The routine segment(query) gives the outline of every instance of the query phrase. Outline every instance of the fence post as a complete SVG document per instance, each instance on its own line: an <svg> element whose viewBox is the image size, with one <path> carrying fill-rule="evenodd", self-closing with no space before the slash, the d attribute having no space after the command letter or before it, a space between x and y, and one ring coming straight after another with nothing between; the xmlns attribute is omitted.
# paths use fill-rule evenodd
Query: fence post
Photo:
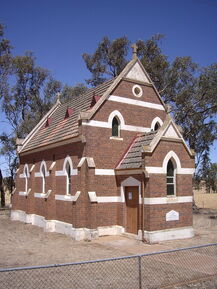
<svg viewBox="0 0 217 289"><path fill-rule="evenodd" d="M138 263L139 277L139 289L142 289L142 283L141 268L141 256L138 256Z"/></svg>

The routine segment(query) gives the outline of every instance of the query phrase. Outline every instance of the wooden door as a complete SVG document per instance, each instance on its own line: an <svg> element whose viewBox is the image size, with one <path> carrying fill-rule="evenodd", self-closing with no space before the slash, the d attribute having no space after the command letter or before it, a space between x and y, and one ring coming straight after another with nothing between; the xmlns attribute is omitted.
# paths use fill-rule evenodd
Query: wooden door
<svg viewBox="0 0 217 289"><path fill-rule="evenodd" d="M139 199L139 195L138 186L128 186L126 187L125 188L125 192L126 210L126 232L134 234L138 234L138 211Z"/></svg>

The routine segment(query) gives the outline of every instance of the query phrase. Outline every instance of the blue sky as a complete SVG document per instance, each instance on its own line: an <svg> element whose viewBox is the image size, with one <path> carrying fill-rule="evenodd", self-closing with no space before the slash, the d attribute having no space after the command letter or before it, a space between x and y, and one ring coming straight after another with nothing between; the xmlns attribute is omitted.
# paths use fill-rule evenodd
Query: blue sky
<svg viewBox="0 0 217 289"><path fill-rule="evenodd" d="M0 0L0 22L7 26L6 35L14 47L13 53L22 55L27 50L32 50L37 58L37 64L50 70L55 78L70 85L74 85L79 82L83 82L90 76L82 58L82 52L93 53L97 45L105 35L112 39L125 35L133 42L139 39L147 39L157 33L165 34L165 38L162 42L162 50L171 60L177 56L191 56L193 60L202 66L206 66L217 61L217 36L216 32L217 24L217 0L137 0L111 1L86 0L82 1L66 0L18 0ZM217 151L214 145L211 156L213 161L217 162ZM4 129L2 121L0 123L0 130Z"/></svg>

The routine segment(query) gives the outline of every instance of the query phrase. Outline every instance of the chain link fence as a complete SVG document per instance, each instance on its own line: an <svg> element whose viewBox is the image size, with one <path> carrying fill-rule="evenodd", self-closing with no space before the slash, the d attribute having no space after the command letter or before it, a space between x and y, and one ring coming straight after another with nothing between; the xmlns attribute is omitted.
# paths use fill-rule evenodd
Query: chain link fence
<svg viewBox="0 0 217 289"><path fill-rule="evenodd" d="M100 260L79 262L75 263L20 268L0 269L0 288L5 289L67 289L71 288L75 289L116 288L130 289L135 288L143 289L148 288L168 288L178 284L200 280L209 279L216 275L217 279L217 243L213 244L199 246L159 252L146 254L123 257Z"/></svg>

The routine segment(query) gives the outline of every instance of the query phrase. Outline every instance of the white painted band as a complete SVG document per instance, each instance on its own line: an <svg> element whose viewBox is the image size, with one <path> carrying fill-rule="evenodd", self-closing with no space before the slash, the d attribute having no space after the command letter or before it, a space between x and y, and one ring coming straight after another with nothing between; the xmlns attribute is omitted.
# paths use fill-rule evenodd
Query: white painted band
<svg viewBox="0 0 217 289"><path fill-rule="evenodd" d="M168 196L170 197L164 197L148 198L144 198L144 202L146 205L161 204L166 204L183 203L188 203L193 201L193 197L191 196L182 196L172 197ZM142 203L142 198L141 201Z"/></svg>
<svg viewBox="0 0 217 289"><path fill-rule="evenodd" d="M108 128L112 128L111 124L108 122L93 120L88 121L90 122L82 122L82 125L95 127ZM122 124L120 128L122 130L130 131L141 132L150 132L151 129L150 128L137 126L128 125Z"/></svg>
<svg viewBox="0 0 217 289"><path fill-rule="evenodd" d="M22 196L26 196L27 194L27 192L19 192L19 195Z"/></svg>
<svg viewBox="0 0 217 289"><path fill-rule="evenodd" d="M120 196L110 196L106 197L97 197L97 202L100 203L108 203L112 202L110 203L122 202L122 200Z"/></svg>
<svg viewBox="0 0 217 289"><path fill-rule="evenodd" d="M110 101L118 102L128 104L135 105L137 106L150 108L160 110L165 110L163 106L159 104L156 104L139 100L132 99L123 97L116 96L114 95L110 95L108 99Z"/></svg>
<svg viewBox="0 0 217 289"><path fill-rule="evenodd" d="M60 195L56 194L55 196L55 200L66 201L76 202L78 198L79 197L81 192L79 191L78 190L74 196L70 195Z"/></svg>
<svg viewBox="0 0 217 289"><path fill-rule="evenodd" d="M95 169L95 175L115 175L115 170L111 169Z"/></svg>
<svg viewBox="0 0 217 289"><path fill-rule="evenodd" d="M95 175L126 175L137 174L141 174L142 172L142 170L130 170L116 171L112 169L95 169ZM166 174L165 168L161 167L145 167L146 171L151 174ZM194 168L177 168L177 174L193 174L195 170Z"/></svg>
<svg viewBox="0 0 217 289"><path fill-rule="evenodd" d="M35 172L34 176L35 174L35 177L43 177L42 173L40 172ZM45 171L45 176L48 177L49 176L49 172Z"/></svg>
<svg viewBox="0 0 217 289"><path fill-rule="evenodd" d="M148 167L147 165L146 170L147 172L151 174L166 174L166 167ZM177 167L176 172L178 174L190 174L190 175L194 174L195 170L194 168L183 168Z"/></svg>
<svg viewBox="0 0 217 289"><path fill-rule="evenodd" d="M60 170L62 171L57 171L55 172L55 176L67 176L67 174L65 170ZM76 175L78 174L78 170L76 169L72 169L71 172L71 176Z"/></svg>

